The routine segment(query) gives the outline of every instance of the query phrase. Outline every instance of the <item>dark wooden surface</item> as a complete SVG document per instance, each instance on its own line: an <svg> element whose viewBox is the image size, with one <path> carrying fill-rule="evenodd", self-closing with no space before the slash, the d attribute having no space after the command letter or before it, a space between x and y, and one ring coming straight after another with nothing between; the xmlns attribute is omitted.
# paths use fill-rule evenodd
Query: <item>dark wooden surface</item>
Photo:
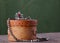
<svg viewBox="0 0 60 43"><path fill-rule="evenodd" d="M41 33L36 35L38 36L36 37L41 37L48 38L48 41L38 42L9 42L8 40L8 36L6 35L0 35L0 43L60 43L60 33Z"/></svg>

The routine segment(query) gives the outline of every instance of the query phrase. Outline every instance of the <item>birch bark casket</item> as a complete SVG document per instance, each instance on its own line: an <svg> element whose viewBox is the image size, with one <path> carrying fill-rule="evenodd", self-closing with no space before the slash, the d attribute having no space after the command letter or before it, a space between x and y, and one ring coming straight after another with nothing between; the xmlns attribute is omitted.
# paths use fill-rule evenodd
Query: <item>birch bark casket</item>
<svg viewBox="0 0 60 43"><path fill-rule="evenodd" d="M10 20L9 24L10 28L8 29L8 39L9 41L16 41L17 38L18 40L33 40L36 39L37 20ZM10 32L9 30L11 30ZM14 34L12 35L12 34ZM14 38L14 37L16 37ZM11 32L12 31L12 32ZM13 36L14 35L14 36Z"/></svg>

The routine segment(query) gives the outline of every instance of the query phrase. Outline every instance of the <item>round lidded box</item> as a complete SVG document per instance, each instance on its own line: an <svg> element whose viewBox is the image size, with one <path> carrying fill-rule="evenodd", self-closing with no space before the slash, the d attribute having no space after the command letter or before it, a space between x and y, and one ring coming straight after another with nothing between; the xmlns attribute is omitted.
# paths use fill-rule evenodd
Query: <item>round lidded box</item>
<svg viewBox="0 0 60 43"><path fill-rule="evenodd" d="M8 39L9 41L16 41L17 38L18 40L33 40L36 39L37 20L30 20L28 19L28 20L21 19L21 20L11 20L9 21L9 26L11 27L8 29ZM12 30L10 31L10 30ZM12 34L14 34L12 35ZM13 36L14 35L14 36Z"/></svg>

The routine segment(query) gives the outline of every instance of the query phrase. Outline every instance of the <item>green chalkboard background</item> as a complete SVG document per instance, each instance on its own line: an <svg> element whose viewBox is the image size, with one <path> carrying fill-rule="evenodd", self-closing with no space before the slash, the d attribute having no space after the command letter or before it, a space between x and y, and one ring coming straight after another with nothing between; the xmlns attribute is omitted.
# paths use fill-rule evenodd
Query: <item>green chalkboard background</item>
<svg viewBox="0 0 60 43"><path fill-rule="evenodd" d="M34 18L38 20L37 32L41 32L39 33L44 32L60 32L60 0L0 0L0 34L7 34L7 26L6 21L10 16L10 18L14 18L15 13L20 10L22 14L23 12L24 16L24 17L31 16L31 18Z"/></svg>

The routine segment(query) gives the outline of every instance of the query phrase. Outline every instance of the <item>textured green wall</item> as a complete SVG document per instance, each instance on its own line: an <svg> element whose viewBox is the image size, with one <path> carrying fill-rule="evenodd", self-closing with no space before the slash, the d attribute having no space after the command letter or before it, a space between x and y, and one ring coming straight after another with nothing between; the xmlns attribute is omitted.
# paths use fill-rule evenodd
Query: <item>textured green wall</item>
<svg viewBox="0 0 60 43"><path fill-rule="evenodd" d="M37 32L60 32L60 0L0 0L0 34L7 34L7 27L6 22L7 18L10 18L8 17L13 18L14 18L15 13L20 10L24 15L24 17L28 16L32 16L30 17L34 18L38 20L38 27L37 25L38 29L37 27Z"/></svg>

